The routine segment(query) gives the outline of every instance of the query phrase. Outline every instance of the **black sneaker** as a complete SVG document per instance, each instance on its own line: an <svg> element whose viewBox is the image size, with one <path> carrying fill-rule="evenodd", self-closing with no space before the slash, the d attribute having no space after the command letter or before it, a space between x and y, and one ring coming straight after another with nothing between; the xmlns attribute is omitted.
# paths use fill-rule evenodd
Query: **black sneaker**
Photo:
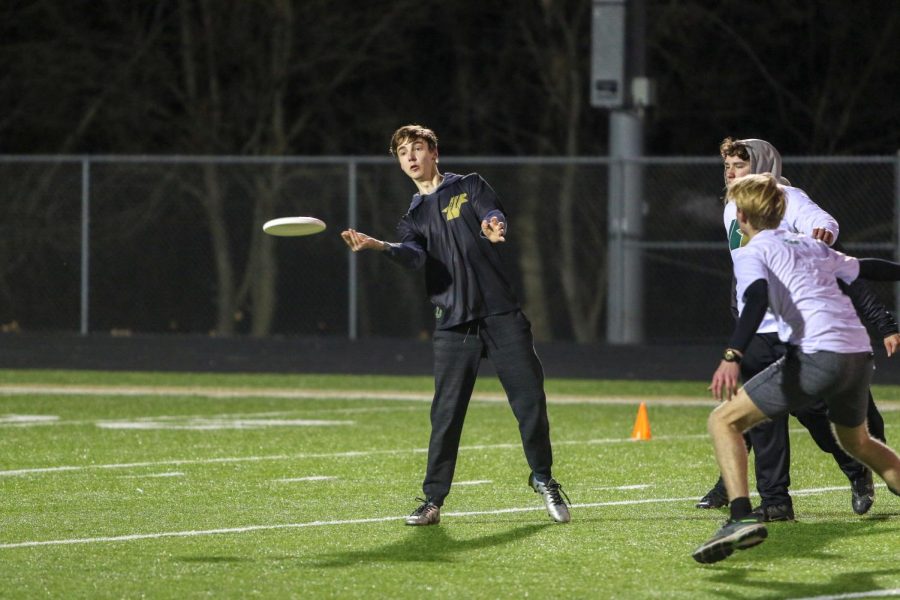
<svg viewBox="0 0 900 600"><path fill-rule="evenodd" d="M729 506L729 501L727 495L724 491L715 486L704 496L699 500L695 506L700 509L715 509Z"/></svg>
<svg viewBox="0 0 900 600"><path fill-rule="evenodd" d="M551 479L545 483L539 482L532 474L529 478L529 484L535 492L541 495L548 513L553 520L560 523L565 523L570 522L571 518L566 501L562 498L565 494L560 485L555 479Z"/></svg>
<svg viewBox="0 0 900 600"><path fill-rule="evenodd" d="M858 515L863 515L867 513L873 505L875 497L875 492L872 473L868 468L866 474L862 477L858 478L851 483L852 501L852 507L854 512Z"/></svg>
<svg viewBox="0 0 900 600"><path fill-rule="evenodd" d="M423 502L410 516L406 518L406 525L415 526L422 526L435 525L440 522L440 507L429 500L417 499Z"/></svg>
<svg viewBox="0 0 900 600"><path fill-rule="evenodd" d="M755 546L763 542L767 535L766 527L753 516L749 516L736 520L729 520L715 533L713 537L699 547L691 555L697 562L706 564L713 563L723 560L733 554L735 549L742 550Z"/></svg>
<svg viewBox="0 0 900 600"><path fill-rule="evenodd" d="M761 505L750 513L761 522L792 521L796 518L791 503L783 503L781 504Z"/></svg>

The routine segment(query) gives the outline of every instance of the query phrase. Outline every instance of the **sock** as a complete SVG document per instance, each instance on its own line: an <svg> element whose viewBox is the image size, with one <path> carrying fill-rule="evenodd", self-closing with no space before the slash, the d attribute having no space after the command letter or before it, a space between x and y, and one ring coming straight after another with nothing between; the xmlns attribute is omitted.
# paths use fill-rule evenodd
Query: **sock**
<svg viewBox="0 0 900 600"><path fill-rule="evenodd" d="M748 497L739 497L732 500L730 505L731 517L732 520L738 520L748 515L752 510L750 501Z"/></svg>

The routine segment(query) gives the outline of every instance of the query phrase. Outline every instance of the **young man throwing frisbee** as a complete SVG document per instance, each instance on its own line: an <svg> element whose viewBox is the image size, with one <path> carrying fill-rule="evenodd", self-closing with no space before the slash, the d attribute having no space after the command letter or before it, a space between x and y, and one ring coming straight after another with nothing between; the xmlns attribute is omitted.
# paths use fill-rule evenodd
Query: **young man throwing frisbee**
<svg viewBox="0 0 900 600"><path fill-rule="evenodd" d="M387 243L350 228L340 235L353 251L377 250L402 266L413 269L425 268L426 288L435 309L435 330L433 336L435 392L431 408L431 432L421 505L405 520L408 525L421 526L439 524L441 507L451 488L465 415L483 355L492 361L518 423L526 459L531 471L527 482L542 498L550 517L557 522L569 522L570 515L559 484L551 476L552 455L542 366L534 350L530 325L515 297L495 245L506 241L506 215L493 189L477 174L461 175L439 172L437 136L429 129L415 124L399 128L392 137L390 151L419 190L397 227L399 242Z"/></svg>

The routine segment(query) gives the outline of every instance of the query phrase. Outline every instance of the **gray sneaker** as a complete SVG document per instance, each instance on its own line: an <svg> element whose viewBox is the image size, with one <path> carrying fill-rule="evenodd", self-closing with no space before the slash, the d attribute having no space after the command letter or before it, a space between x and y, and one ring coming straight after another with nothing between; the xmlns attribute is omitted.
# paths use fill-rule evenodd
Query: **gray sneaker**
<svg viewBox="0 0 900 600"><path fill-rule="evenodd" d="M529 484L535 492L541 495L548 513L553 520L560 523L568 523L571 519L569 510L563 495L568 500L560 485L556 480L551 478L548 482L544 483L537 481L533 474L529 477Z"/></svg>
<svg viewBox="0 0 900 600"><path fill-rule="evenodd" d="M406 525L415 526L422 526L435 525L440 522L440 507L428 500L418 499L423 502L411 515L406 518Z"/></svg>
<svg viewBox="0 0 900 600"><path fill-rule="evenodd" d="M737 549L743 550L762 543L767 536L767 529L755 516L750 516L737 520L729 520L715 533L713 537L699 547L692 553L692 557L699 563L712 563L720 561L728 557Z"/></svg>

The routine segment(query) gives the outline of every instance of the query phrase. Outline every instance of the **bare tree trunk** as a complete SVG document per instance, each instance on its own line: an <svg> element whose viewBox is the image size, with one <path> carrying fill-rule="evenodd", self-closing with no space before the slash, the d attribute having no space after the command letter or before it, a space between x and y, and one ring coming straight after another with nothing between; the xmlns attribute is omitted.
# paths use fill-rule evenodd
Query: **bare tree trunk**
<svg viewBox="0 0 900 600"><path fill-rule="evenodd" d="M548 341L552 339L552 326L547 302L546 283L543 262L544 258L541 244L537 243L543 237L538 225L540 218L538 214L541 195L539 191L540 167L524 166L523 170L526 183L523 188L530 191L522 198L521 211L517 212L515 226L517 237L526 242L521 244L519 260L525 297L523 307L531 322L534 336L537 341Z"/></svg>
<svg viewBox="0 0 900 600"><path fill-rule="evenodd" d="M282 187L283 175L283 166L275 163L268 171L267 179L258 182L254 207L254 217L251 224L253 228L250 243L250 254L248 258L243 284L238 294L239 305L244 305L248 296L251 309L251 335L259 338L271 333L277 306L277 282L279 270L275 252L275 244L273 238L263 233L262 228L264 221L274 215ZM267 176L259 175L260 180Z"/></svg>
<svg viewBox="0 0 900 600"><path fill-rule="evenodd" d="M254 199L254 215L251 242L251 258L248 262L248 270L245 274L245 280L250 282L250 302L252 306L251 335L261 337L271 334L277 307L277 291L278 267L274 241L268 236L261 233L261 227L265 219L274 215L283 187L284 165L274 164L268 171L267 185L258 186L260 196ZM292 42L294 31L294 16L290 0L280 0L274 4L279 17L275 20L270 61L273 86L270 108L269 131L271 138L265 152L277 156L283 154L288 148L288 129L285 116L286 86L292 53Z"/></svg>
<svg viewBox="0 0 900 600"><path fill-rule="evenodd" d="M206 50L205 61L208 90L208 112L201 112L200 81L198 51L190 16L190 2L183 0L179 4L180 35L184 93L187 100L187 109L197 111L192 115L195 120L203 120L206 125L196 139L191 140L194 145L207 149L217 140L222 110L216 72L214 45L215 34L208 0L199 0L198 5L201 13L202 41ZM236 312L235 281L225 209L224 195L217 166L207 162L202 167L203 181L202 204L208 216L214 266L217 274L216 301L216 323L215 330L218 335L229 336L234 334Z"/></svg>
<svg viewBox="0 0 900 600"><path fill-rule="evenodd" d="M559 190L561 262L561 280L573 332L577 341L583 343L597 341L597 326L605 300L605 289L606 273L604 256L598 252L588 252L588 269L578 258L577 249L599 241L585 238L575 228L575 189L576 167L568 163L563 169ZM582 79L577 67L577 45L574 30L566 30L559 63L566 69L559 82L565 86L564 96L566 101L564 114L567 115L565 129L566 133L565 152L566 156L576 156L578 152L578 136L582 111Z"/></svg>
<svg viewBox="0 0 900 600"><path fill-rule="evenodd" d="M232 262L228 232L224 211L224 200L217 165L205 162L202 169L205 190L204 207L208 215L214 262L217 275L216 302L217 307L216 322L216 334L226 336L234 335L235 329L236 305L234 291L234 282L235 278Z"/></svg>

